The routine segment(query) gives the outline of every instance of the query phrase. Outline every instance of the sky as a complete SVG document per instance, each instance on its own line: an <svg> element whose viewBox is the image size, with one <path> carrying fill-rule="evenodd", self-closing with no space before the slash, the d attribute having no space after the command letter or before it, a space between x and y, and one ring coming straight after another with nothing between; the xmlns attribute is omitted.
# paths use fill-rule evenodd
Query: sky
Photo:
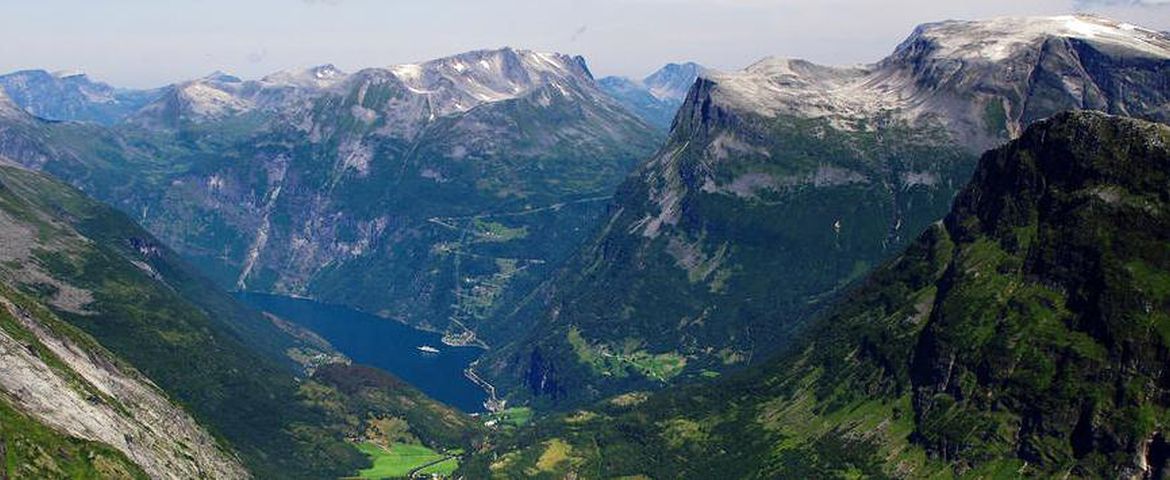
<svg viewBox="0 0 1170 480"><path fill-rule="evenodd" d="M0 72L37 68L53 71L80 71L117 86L144 88L203 76L217 70L253 79L275 71L332 63L345 71L419 61L482 48L511 47L585 55L594 74L642 77L668 62L692 60L717 69L736 70L767 56L795 57L830 65L869 63L883 58L920 23L949 19L975 19L1009 15L1050 15L1077 12L1095 13L1160 30L1170 30L1170 0L573 0L0 0L4 6L4 25L0 32Z"/></svg>

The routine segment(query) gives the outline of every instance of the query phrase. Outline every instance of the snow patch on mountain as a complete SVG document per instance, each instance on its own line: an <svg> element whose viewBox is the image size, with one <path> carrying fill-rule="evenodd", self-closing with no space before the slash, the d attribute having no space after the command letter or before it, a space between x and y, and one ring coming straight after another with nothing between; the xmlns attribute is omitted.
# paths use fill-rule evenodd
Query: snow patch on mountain
<svg viewBox="0 0 1170 480"><path fill-rule="evenodd" d="M330 87L346 79L348 75L330 63L310 68L298 70L287 70L274 73L264 77L259 81L266 86L273 87L287 86L314 89L321 89Z"/></svg>
<svg viewBox="0 0 1170 480"><path fill-rule="evenodd" d="M673 100L681 102L686 96L697 77L704 75L708 71L705 67L693 62L686 63L671 63L643 79L641 83L654 97L660 100Z"/></svg>
<svg viewBox="0 0 1170 480"><path fill-rule="evenodd" d="M1051 17L1006 17L983 21L951 21L922 25L904 45L925 39L936 45L935 55L972 61L996 62L1004 60L1022 49L1036 44L1046 38L1055 37L1074 38L1123 48L1161 58L1170 58L1170 41L1161 33L1129 24L1098 17L1081 15L1068 15Z"/></svg>
<svg viewBox="0 0 1170 480"><path fill-rule="evenodd" d="M479 105L519 98L549 84L558 84L556 79L575 78L592 82L578 60L568 55L502 48L504 49L474 51L422 63L391 66L387 69L413 93L427 96L436 115L440 116L469 110Z"/></svg>
<svg viewBox="0 0 1170 480"><path fill-rule="evenodd" d="M243 112L252 108L252 103L232 92L226 91L211 84L202 82L197 82L186 85L178 91L178 95L189 107L191 113L204 117L216 117Z"/></svg>
<svg viewBox="0 0 1170 480"><path fill-rule="evenodd" d="M1063 38L1086 42L1097 48L1135 57L1170 59L1170 40L1163 34L1139 27L1098 17L1080 15L1051 17L1008 17L982 21L949 21L922 25L886 59L874 64L849 67L827 67L796 59L768 58L735 73L711 72L703 76L711 81L711 97L723 107L766 117L782 115L829 119L835 127L846 129L873 128L867 121L883 111L912 122L946 112L948 100L942 99L942 86L959 75L994 88L1014 88L1009 82L1028 81L1027 77L1016 70L1034 62L1046 40ZM1077 79L1066 79L1069 96L1085 88ZM922 79L928 75L935 75L935 85L924 85ZM976 85L964 85L965 90L977 91ZM980 112L964 112L951 116L973 115Z"/></svg>

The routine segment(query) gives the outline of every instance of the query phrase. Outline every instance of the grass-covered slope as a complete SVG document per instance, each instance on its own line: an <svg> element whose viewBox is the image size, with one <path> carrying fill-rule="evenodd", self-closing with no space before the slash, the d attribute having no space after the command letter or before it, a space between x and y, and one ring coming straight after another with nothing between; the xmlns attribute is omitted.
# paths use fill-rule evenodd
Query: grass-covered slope
<svg viewBox="0 0 1170 480"><path fill-rule="evenodd" d="M484 451L464 469L473 477L604 478L627 476L634 478L987 478L1027 476L1070 478L1161 478L1170 449L1163 432L1170 420L1165 363L1170 352L1170 256L1166 247L1170 234L1170 128L1091 112L1062 114L1031 127L1018 140L983 156L975 176L943 223L931 227L900 256L878 269L810 326L799 342L766 364L709 385L699 385L654 395L628 394L571 414L547 418Z"/></svg>
<svg viewBox="0 0 1170 480"><path fill-rule="evenodd" d="M299 379L297 367L286 355L289 350L311 348L198 275L175 254L119 212L87 198L84 194L44 175L13 166L0 165L0 230L5 246L0 265L0 281L46 309L47 313L79 329L79 334L144 375L243 460L250 472L258 478L326 478L352 474L369 463L348 440L363 430L374 416L394 407L393 415L406 418L410 432L425 442L444 447L465 447L474 437L466 417L436 403L402 382L383 382L375 396L346 388L346 371L342 366L317 369L340 372L320 381ZM336 402L321 404L320 396L332 397Z"/></svg>
<svg viewBox="0 0 1170 480"><path fill-rule="evenodd" d="M539 296L534 296L509 319L517 323L539 318L540 323L517 340L488 354L482 366L513 398L545 404L570 404L632 389L644 389L741 367L759 360L787 342L809 314L822 308L825 300L903 247L915 233L944 215L954 194L969 174L976 158L952 142L941 130L892 123L877 130L846 131L833 128L828 121L785 116L774 118L704 107L706 87L700 81L665 147L618 189L606 225L584 245Z"/></svg>
<svg viewBox="0 0 1170 480"><path fill-rule="evenodd" d="M14 409L0 397L0 478L34 478L50 480L144 480L149 478L141 469L119 452L105 445L73 438L55 431Z"/></svg>
<svg viewBox="0 0 1170 480"><path fill-rule="evenodd" d="M737 73L707 72L694 85L674 122L667 144L619 188L602 232L589 238L570 263L508 321L538 323L508 345L493 349L479 365L482 374L514 400L563 407L633 389L649 389L733 370L760 361L789 342L807 319L842 289L906 246L922 229L944 216L984 150L1016 136L1030 123L1063 110L1088 109L1165 121L1165 80L1170 64L1170 45L1162 35L1100 17L1066 16L943 22L921 26L889 56L873 65L841 68L788 59L765 59Z"/></svg>
<svg viewBox="0 0 1170 480"><path fill-rule="evenodd" d="M222 288L312 297L451 334L452 343L493 343L508 338L513 324L494 321L556 269L600 221L615 186L658 145L662 135L602 92L583 66L572 60L571 71L556 74L520 69L514 76L464 72L430 90L411 87L392 69L369 69L353 74L329 88L301 90L268 85L259 91L264 107L191 121L181 118L147 122L128 121L111 127L48 122L33 118L11 104L0 122L0 153L26 166L51 173L122 210L195 265ZM522 78L534 83L488 101L464 89L477 79L491 82ZM498 56L508 66L525 53L506 50L466 54ZM478 69L496 63L460 57L446 60ZM471 95L467 99L443 103L443 95Z"/></svg>

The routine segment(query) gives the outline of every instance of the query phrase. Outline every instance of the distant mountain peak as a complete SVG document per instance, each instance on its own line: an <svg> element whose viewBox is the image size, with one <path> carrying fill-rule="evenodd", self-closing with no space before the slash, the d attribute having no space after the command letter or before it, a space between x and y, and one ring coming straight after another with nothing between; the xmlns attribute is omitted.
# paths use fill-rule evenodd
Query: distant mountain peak
<svg viewBox="0 0 1170 480"><path fill-rule="evenodd" d="M946 21L921 25L886 58L873 64L850 67L828 67L797 59L767 58L739 72L707 74L711 81L705 92L720 109L766 117L789 115L824 118L843 130L857 128L883 111L911 124L934 123L970 140L962 142L980 151L1020 132L1024 125L1062 110L1089 108L1147 116L1169 115L1164 93L1143 77L1118 72L1128 69L1151 71L1170 65L1170 39L1160 33L1134 25L1095 16L1072 15L1051 17L1007 17L975 21ZM1028 92L1036 100L1019 104L1019 92Z"/></svg>
<svg viewBox="0 0 1170 480"><path fill-rule="evenodd" d="M95 122L105 124L115 123L143 106L157 95L157 90L134 90L120 89L90 78L87 74L77 71L60 71L51 73L44 70L26 70L0 75L0 85L7 93L13 102L32 115L51 120Z"/></svg>
<svg viewBox="0 0 1170 480"><path fill-rule="evenodd" d="M707 71L705 67L693 62L684 63L670 63L643 79L643 83L656 98L663 99L673 99L680 100L684 98L697 77Z"/></svg>
<svg viewBox="0 0 1170 480"><path fill-rule="evenodd" d="M1048 38L1058 37L1076 39L1128 50L1132 54L1143 54L1159 58L1170 58L1170 41L1160 32L1094 15L1067 15L1046 17L1003 17L986 20L970 21L948 21L923 24L896 50L895 57L927 44L932 55L960 58L970 61L994 62L1005 60L1028 46L1037 44Z"/></svg>
<svg viewBox="0 0 1170 480"><path fill-rule="evenodd" d="M348 75L332 64L324 64L304 69L280 71L263 77L260 82L264 84L279 86L292 86L306 88L321 88L330 86L344 80Z"/></svg>
<svg viewBox="0 0 1170 480"><path fill-rule="evenodd" d="M334 78L345 75L344 73L332 64L327 64L319 66L310 69L316 78L321 79Z"/></svg>
<svg viewBox="0 0 1170 480"><path fill-rule="evenodd" d="M213 119L256 111L279 111L297 105L287 101L294 96L308 100L334 89L351 89L391 83L393 89L403 89L410 107L398 105L393 112L382 112L402 119L408 123L466 111L483 104L519 98L546 87L556 88L561 95L575 94L589 95L597 88L582 58L568 55L502 47L495 49L476 50L422 62L402 64L381 68L367 68L350 75L331 64L276 72L257 80L243 80L233 75L218 71L199 79L176 84L167 88L168 93L135 114L137 123L173 127L187 121L198 123Z"/></svg>
<svg viewBox="0 0 1170 480"><path fill-rule="evenodd" d="M518 98L546 86L552 86L564 94L568 85L589 89L595 84L583 58L563 54L503 47L498 49L476 50L422 62L395 65L386 69L413 93L428 96L436 114L441 115L468 110L478 105Z"/></svg>
<svg viewBox="0 0 1170 480"><path fill-rule="evenodd" d="M61 70L52 72L51 75L57 78L62 79L88 79L88 75L83 71L74 69L72 70Z"/></svg>
<svg viewBox="0 0 1170 480"><path fill-rule="evenodd" d="M216 70L198 80L227 83L240 83L244 81L241 78L222 71Z"/></svg>
<svg viewBox="0 0 1170 480"><path fill-rule="evenodd" d="M641 80L636 80L625 77L610 76L602 79L598 82L604 90L645 121L664 130L669 129L675 114L698 77L708 71L705 67L693 62L667 64Z"/></svg>

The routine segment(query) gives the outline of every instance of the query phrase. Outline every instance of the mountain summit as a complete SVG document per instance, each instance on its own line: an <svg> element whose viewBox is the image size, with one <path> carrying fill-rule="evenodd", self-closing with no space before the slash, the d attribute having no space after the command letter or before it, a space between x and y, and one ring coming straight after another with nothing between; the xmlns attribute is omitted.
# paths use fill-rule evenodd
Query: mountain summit
<svg viewBox="0 0 1170 480"><path fill-rule="evenodd" d="M448 333L451 343L494 342L519 325L484 322L537 285L578 246L581 233L592 230L614 188L663 138L600 89L581 57L504 48L475 51L430 61L345 73L329 66L275 73L256 81L218 74L170 86L158 99L115 128L98 131L79 124L48 124L0 146L13 159L51 172L134 214L145 226L201 266L224 288L312 297L348 305Z"/></svg>
<svg viewBox="0 0 1170 480"><path fill-rule="evenodd" d="M745 365L786 344L808 316L943 215L975 166L978 152L1016 136L1025 125L1067 109L1093 109L1154 119L1168 119L1170 56L1164 37L1136 27L1094 17L1011 18L977 22L949 22L921 26L886 59L867 66L838 68L789 59L766 59L735 73L708 72L697 80L675 119L668 143L619 188L607 225L547 289L547 296L516 314L514 322L539 320L528 336L489 353L483 364L518 397L570 403L591 396L653 386ZM989 53L969 61L973 51L986 48Z"/></svg>
<svg viewBox="0 0 1170 480"><path fill-rule="evenodd" d="M668 64L645 78L641 82L655 98L662 100L683 100L696 79L707 71L703 66L693 62L681 63L683 64L674 63Z"/></svg>
<svg viewBox="0 0 1170 480"><path fill-rule="evenodd" d="M692 61L684 64L671 63L639 81L623 77L605 77L599 81L602 89L620 101L624 106L647 122L668 131L675 114L685 99L687 93L698 77L708 70Z"/></svg>
<svg viewBox="0 0 1170 480"><path fill-rule="evenodd" d="M787 115L828 118L843 128L863 128L865 121L884 113L910 124L940 123L974 149L980 150L996 144L1007 135L1014 135L1031 122L1066 109L1095 109L1162 120L1170 119L1169 94L1157 87L1170 60L1170 40L1164 35L1129 24L1091 16L1066 16L1058 17L1011 17L982 21L952 21L921 25L887 58L875 64L852 68L823 67L805 61L775 58L764 60L742 72L711 75L711 98L723 108L768 117Z"/></svg>
<svg viewBox="0 0 1170 480"><path fill-rule="evenodd" d="M1170 452L1165 432L1170 404L1164 364L1170 353L1170 264L1165 249L1170 233L1170 127L1091 112L1061 113L1028 129L1018 140L984 155L971 183L962 191L945 221L932 226L900 255L877 270L826 312L780 356L733 378L650 396L631 393L546 422L479 458L478 467L495 474L540 470L602 478L640 475L652 478L997 478L1002 477L1163 478ZM553 446L570 457L556 465L532 463Z"/></svg>
<svg viewBox="0 0 1170 480"><path fill-rule="evenodd" d="M25 70L0 76L0 86L19 105L31 114L49 120L70 120L109 124L116 123L145 105L156 95L156 91L119 89L103 83L94 81L84 74L55 74L40 70Z"/></svg>

